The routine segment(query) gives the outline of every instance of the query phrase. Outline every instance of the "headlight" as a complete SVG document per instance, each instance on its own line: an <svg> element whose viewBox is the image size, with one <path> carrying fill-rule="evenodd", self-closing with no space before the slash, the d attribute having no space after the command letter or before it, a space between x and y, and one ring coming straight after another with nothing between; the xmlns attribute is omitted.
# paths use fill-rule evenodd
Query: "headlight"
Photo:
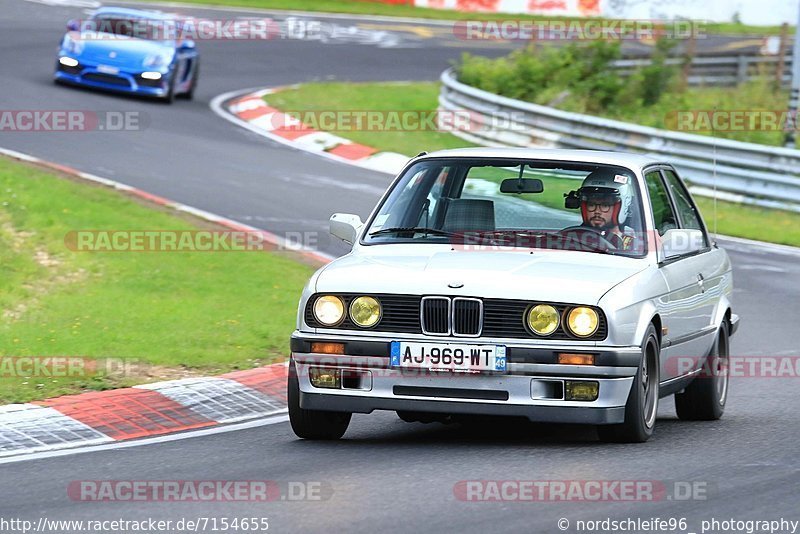
<svg viewBox="0 0 800 534"><path fill-rule="evenodd" d="M76 40L67 35L64 39L62 47L68 53L74 55L80 55L83 51L85 45L82 40Z"/></svg>
<svg viewBox="0 0 800 534"><path fill-rule="evenodd" d="M381 306L378 300L369 296L360 296L352 301L349 308L350 317L356 325L366 328L374 326L380 320L381 314Z"/></svg>
<svg viewBox="0 0 800 534"><path fill-rule="evenodd" d="M339 297L328 295L317 297L313 307L313 312L315 319L325 326L333 326L337 324L343 319L344 313L344 305L342 301Z"/></svg>
<svg viewBox="0 0 800 534"><path fill-rule="evenodd" d="M77 67L79 64L79 62L73 58L66 56L61 56L59 59L59 63L62 65L69 67Z"/></svg>
<svg viewBox="0 0 800 534"><path fill-rule="evenodd" d="M576 307L569 312L567 322L569 329L573 334L579 337L588 337L592 335L597 331L599 324L599 317L596 311L587 307Z"/></svg>
<svg viewBox="0 0 800 534"><path fill-rule="evenodd" d="M531 330L538 335L547 336L551 334L558 328L560 320L558 311L553 306L546 304L539 304L531 309L527 315L527 323Z"/></svg>
<svg viewBox="0 0 800 534"><path fill-rule="evenodd" d="M157 68L168 66L171 61L171 57L163 55L152 55L147 57L146 57L143 63L144 67Z"/></svg>

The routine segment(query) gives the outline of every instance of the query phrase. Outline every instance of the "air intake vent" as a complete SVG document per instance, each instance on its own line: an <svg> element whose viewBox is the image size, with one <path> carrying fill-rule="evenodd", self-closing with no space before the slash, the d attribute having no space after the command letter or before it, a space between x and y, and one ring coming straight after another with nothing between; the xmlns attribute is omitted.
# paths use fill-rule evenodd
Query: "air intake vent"
<svg viewBox="0 0 800 534"><path fill-rule="evenodd" d="M441 335L450 335L450 299L442 297L424 297L421 302L422 329L424 334Z"/></svg>
<svg viewBox="0 0 800 534"><path fill-rule="evenodd" d="M481 300L469 298L453 298L453 335L458 336L475 337L480 336L482 328L483 305Z"/></svg>

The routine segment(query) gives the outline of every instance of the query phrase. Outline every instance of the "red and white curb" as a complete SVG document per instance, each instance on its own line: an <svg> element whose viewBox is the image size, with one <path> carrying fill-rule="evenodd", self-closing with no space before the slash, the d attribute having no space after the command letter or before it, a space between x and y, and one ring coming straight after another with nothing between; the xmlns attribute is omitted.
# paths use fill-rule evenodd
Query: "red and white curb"
<svg viewBox="0 0 800 534"><path fill-rule="evenodd" d="M0 406L0 459L7 459L79 447L95 446L135 439L145 440L151 437L258 419L286 412L286 364L275 365L207 378L193 378L148 384L128 388L66 396L29 403ZM319 264L327 264L334 257L312 249L298 249L277 235L215 214L173 201L115 181L12 150L0 148L0 154L121 191L167 208L186 213L233 230L255 232L265 241L281 249L292 250Z"/></svg>
<svg viewBox="0 0 800 534"><path fill-rule="evenodd" d="M268 417L286 412L286 388L287 366L282 363L265 367L207 378L193 378L154 383L128 388L66 396L25 404L14 404L0 407L0 458L11 456L137 439Z"/></svg>
<svg viewBox="0 0 800 534"><path fill-rule="evenodd" d="M376 149L327 132L316 130L300 123L297 119L271 106L264 100L265 96L287 89L286 86L255 90L236 91L217 96L210 104L212 111L223 118L271 140L297 149L341 162L393 175L398 174L409 160L409 156L392 152L380 152Z"/></svg>

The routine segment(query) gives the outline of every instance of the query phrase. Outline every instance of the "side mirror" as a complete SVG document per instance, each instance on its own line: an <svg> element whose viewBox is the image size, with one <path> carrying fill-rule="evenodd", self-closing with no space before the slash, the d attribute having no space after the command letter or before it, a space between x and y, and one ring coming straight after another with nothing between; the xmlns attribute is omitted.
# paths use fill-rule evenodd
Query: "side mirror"
<svg viewBox="0 0 800 534"><path fill-rule="evenodd" d="M525 193L542 193L544 189L542 180L538 179L526 178L521 179L515 178L509 178L511 179L506 179L501 182L500 191L502 193L520 194Z"/></svg>
<svg viewBox="0 0 800 534"><path fill-rule="evenodd" d="M336 213L331 216L330 221L330 234L337 237L350 244L354 244L360 231L364 224L358 215L350 214Z"/></svg>
<svg viewBox="0 0 800 534"><path fill-rule="evenodd" d="M67 26L67 30L70 31L79 31L80 29L80 23L77 19L72 19L68 21Z"/></svg>
<svg viewBox="0 0 800 534"><path fill-rule="evenodd" d="M701 251L707 246L703 232L699 230L687 229L669 229L662 238L663 241L662 248L665 260Z"/></svg>
<svg viewBox="0 0 800 534"><path fill-rule="evenodd" d="M179 49L182 51L187 51L194 50L196 47L195 42L191 40L185 40L180 42Z"/></svg>

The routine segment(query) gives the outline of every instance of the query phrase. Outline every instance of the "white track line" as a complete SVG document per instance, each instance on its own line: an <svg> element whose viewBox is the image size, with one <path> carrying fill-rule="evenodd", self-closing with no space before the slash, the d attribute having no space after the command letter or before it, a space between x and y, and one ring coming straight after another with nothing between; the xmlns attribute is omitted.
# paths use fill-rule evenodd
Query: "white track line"
<svg viewBox="0 0 800 534"><path fill-rule="evenodd" d="M236 431L282 423L288 421L287 409L277 410L267 418L247 422L214 427L130 441L124 441L92 446L41 452L22 455L0 459L0 465L79 454L129 448L147 445L163 443Z"/></svg>

